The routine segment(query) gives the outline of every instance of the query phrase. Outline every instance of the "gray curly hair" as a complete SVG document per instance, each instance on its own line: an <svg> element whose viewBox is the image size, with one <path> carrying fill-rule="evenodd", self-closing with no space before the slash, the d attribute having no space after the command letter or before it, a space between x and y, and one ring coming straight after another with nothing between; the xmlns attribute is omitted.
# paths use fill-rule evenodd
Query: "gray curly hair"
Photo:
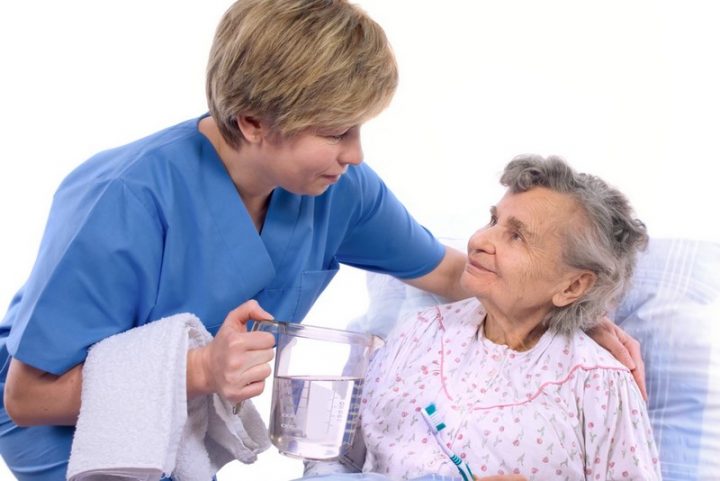
<svg viewBox="0 0 720 481"><path fill-rule="evenodd" d="M577 229L570 229L565 233L563 261L570 267L594 272L598 279L582 298L567 306L553 308L546 320L550 328L568 334L578 329L594 328L609 309L619 302L627 291L635 266L638 252L645 249L649 240L645 224L634 217L634 213L626 197L620 192L596 176L576 172L560 157L550 156L546 159L538 155L527 154L516 157L506 166L500 182L513 193L524 192L539 186L573 197L584 210L587 219L584 226Z"/></svg>

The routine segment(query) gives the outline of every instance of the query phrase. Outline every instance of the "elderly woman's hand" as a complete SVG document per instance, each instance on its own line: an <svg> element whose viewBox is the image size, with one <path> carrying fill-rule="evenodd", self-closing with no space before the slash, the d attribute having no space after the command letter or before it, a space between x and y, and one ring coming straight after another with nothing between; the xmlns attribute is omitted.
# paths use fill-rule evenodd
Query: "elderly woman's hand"
<svg viewBox="0 0 720 481"><path fill-rule="evenodd" d="M606 316L601 323L590 331L588 333L595 341L610 352L616 359L629 368L639 388L644 400L648 400L645 379L645 370L644 363L641 356L640 343L624 331L608 318Z"/></svg>
<svg viewBox="0 0 720 481"><path fill-rule="evenodd" d="M261 308L255 300L249 300L229 313L213 340L207 345L189 352L188 357L188 398L204 394L215 393L234 404L260 394L264 388L264 381L271 373L270 362L273 358L274 335L266 332L247 332L246 324L248 320L272 319L271 315Z"/></svg>

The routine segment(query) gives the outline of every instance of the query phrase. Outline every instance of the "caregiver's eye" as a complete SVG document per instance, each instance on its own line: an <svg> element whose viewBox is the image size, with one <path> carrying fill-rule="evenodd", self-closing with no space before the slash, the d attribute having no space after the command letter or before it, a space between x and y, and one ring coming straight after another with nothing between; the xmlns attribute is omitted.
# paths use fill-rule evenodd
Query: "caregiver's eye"
<svg viewBox="0 0 720 481"><path fill-rule="evenodd" d="M349 130L346 131L338 134L330 134L326 135L326 138L330 140L333 143L337 143L343 140L348 136Z"/></svg>
<svg viewBox="0 0 720 481"><path fill-rule="evenodd" d="M497 216L493 215L491 215L488 225L491 226L493 226L497 224Z"/></svg>

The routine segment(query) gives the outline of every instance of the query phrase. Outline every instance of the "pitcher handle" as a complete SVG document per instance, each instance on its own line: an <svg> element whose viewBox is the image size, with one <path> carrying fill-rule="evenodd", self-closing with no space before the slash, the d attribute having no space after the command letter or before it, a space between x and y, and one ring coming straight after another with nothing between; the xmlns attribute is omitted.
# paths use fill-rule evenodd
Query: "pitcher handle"
<svg viewBox="0 0 720 481"><path fill-rule="evenodd" d="M268 332L274 335L278 335L279 326L280 326L279 322L274 320L268 319L261 320L253 320L252 323L251 332L257 331L264 332Z"/></svg>

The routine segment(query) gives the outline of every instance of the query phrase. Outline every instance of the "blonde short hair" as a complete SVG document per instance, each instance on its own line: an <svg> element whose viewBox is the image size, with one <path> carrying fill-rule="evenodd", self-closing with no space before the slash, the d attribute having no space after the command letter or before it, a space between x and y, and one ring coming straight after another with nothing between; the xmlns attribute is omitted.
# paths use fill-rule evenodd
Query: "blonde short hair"
<svg viewBox="0 0 720 481"><path fill-rule="evenodd" d="M291 135L312 127L331 129L348 127L362 123L384 109L394 94L398 77L395 59L383 30L360 9L344 0L238 0L225 13L218 27L211 50L207 71L206 89L209 109L226 141L236 149L243 138L236 121L238 115L251 115L268 122L275 133Z"/></svg>

